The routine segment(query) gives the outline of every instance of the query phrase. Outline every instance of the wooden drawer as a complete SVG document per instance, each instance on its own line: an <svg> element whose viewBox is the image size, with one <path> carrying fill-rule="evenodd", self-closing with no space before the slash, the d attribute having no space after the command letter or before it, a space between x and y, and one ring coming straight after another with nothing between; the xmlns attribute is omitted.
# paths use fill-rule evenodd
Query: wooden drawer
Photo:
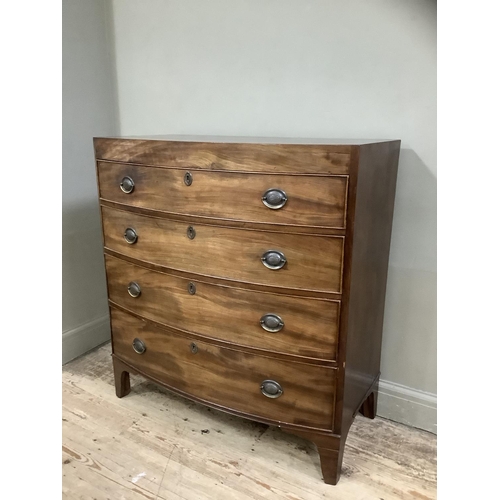
<svg viewBox="0 0 500 500"><path fill-rule="evenodd" d="M105 246L126 256L169 268L192 273L257 284L279 287L340 293L341 289L342 259L344 238L339 236L316 236L287 234L212 226L199 224L193 226L194 232L189 233L194 239L188 237L189 228L188 224L160 218L151 217L129 212L102 207ZM286 256L286 263L282 269L277 270L267 269L260 259L269 250L278 250ZM137 235L137 241L133 244L128 244L123 235L127 228L132 228Z"/></svg>
<svg viewBox="0 0 500 500"><path fill-rule="evenodd" d="M314 358L335 360L337 352L338 324L340 301L325 300L254 291L209 284L153 271L126 262L117 258L106 256L109 300L146 318L172 327L229 342L260 349ZM284 326L276 333L265 331L259 320L268 313L276 314L283 320ZM132 281L140 286L140 295L134 298L128 291L128 286ZM189 290L190 282L196 287Z"/></svg>
<svg viewBox="0 0 500 500"><path fill-rule="evenodd" d="M111 308L111 318L113 333L113 351L116 356L151 377L171 387L207 402L250 415L286 423L310 426L325 429L331 429L334 404L334 393L336 369L332 368L286 361L245 353L232 349L219 347L157 328L148 322ZM283 392L279 397L273 399L261 394L261 383L266 380L279 382ZM146 349L143 354L137 354L132 347L135 337L144 342Z"/></svg>
<svg viewBox="0 0 500 500"><path fill-rule="evenodd" d="M109 201L146 209L178 214L241 221L299 226L313 226L339 228L345 228L345 211L347 184L347 176L326 177L301 175L297 176L201 171L190 171L193 180L188 187L185 182L186 169L172 169L112 163L98 162L98 169L101 198ZM262 195L270 189L279 189L286 193L287 200L282 208L276 209L269 208L262 202ZM127 194L119 187L126 176L133 180L133 191Z"/></svg>

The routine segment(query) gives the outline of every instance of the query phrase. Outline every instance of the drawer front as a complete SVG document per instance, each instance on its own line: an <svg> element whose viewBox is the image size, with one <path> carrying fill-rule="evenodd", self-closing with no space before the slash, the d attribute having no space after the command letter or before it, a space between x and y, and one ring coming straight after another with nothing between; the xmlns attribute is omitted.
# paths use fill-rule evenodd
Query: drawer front
<svg viewBox="0 0 500 500"><path fill-rule="evenodd" d="M273 175L200 171L189 171L190 178L186 181L185 177L188 171L183 169L169 169L100 162L98 166L100 193L102 199L137 207L177 214L242 221L300 226L315 226L337 228L345 228L345 213L347 182L347 176L328 177ZM263 202L263 196L267 191L268 195L264 200L270 207Z"/></svg>
<svg viewBox="0 0 500 500"><path fill-rule="evenodd" d="M199 224L193 226L183 223L102 207L105 247L133 258L178 270L239 281L279 287L340 293L343 245L344 237L297 235L211 226ZM270 269L263 264L262 258L267 256L268 265L275 263L276 252L281 252L287 261L281 269ZM124 236L127 229L129 235L136 234L135 244L128 244ZM274 251L269 259L268 251Z"/></svg>
<svg viewBox="0 0 500 500"><path fill-rule="evenodd" d="M106 255L109 297L111 301L144 317L166 325L229 342L256 348L308 357L332 360L336 358L338 333L339 301L324 300L253 291L209 284L149 270Z"/></svg>
<svg viewBox="0 0 500 500"><path fill-rule="evenodd" d="M336 369L332 368L284 361L227 349L184 337L155 327L149 323L117 310L111 309L113 352L121 359L155 379L195 397L241 412L286 423L331 429L334 404L334 393ZM282 387L282 394L275 398L266 397L261 391L262 383L267 380L276 381ZM136 349L141 350L145 345L145 350L141 355L135 352L133 345L136 338L144 344L135 343ZM270 395L279 388L270 384L266 386Z"/></svg>

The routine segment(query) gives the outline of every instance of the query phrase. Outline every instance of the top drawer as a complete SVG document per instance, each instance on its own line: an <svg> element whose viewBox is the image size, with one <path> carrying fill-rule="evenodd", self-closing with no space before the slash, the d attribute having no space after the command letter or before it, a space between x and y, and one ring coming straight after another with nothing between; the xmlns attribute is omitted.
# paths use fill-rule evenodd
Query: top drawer
<svg viewBox="0 0 500 500"><path fill-rule="evenodd" d="M155 167L103 162L98 162L100 197L105 200L136 207L170 213L228 220L296 226L322 227L344 229L345 225L345 213L348 176L318 176L240 173L216 171L206 171Z"/></svg>

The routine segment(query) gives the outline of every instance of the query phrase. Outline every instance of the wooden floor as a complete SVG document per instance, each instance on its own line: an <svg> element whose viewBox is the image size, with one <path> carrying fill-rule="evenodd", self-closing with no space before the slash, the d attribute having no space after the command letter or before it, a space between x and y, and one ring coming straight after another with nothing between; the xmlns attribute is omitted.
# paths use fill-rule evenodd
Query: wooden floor
<svg viewBox="0 0 500 500"><path fill-rule="evenodd" d="M208 499L330 499L349 500L432 499L436 497L436 439L434 435L379 418L372 421L360 416L356 418L347 440L342 476L337 486L325 485L322 481L319 459L314 444L271 427L228 415L188 401L138 377L131 376L132 393L121 400L114 395L109 343L63 367L63 417L62 478L64 499L128 500L183 499L189 500Z"/></svg>

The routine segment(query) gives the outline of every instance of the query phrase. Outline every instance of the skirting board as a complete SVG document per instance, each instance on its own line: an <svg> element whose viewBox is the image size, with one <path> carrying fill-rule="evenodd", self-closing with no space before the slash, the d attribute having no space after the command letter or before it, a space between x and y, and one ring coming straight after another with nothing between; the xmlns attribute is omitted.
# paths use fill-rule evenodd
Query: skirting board
<svg viewBox="0 0 500 500"><path fill-rule="evenodd" d="M377 415L406 425L418 428L437 434L437 395L421 391L387 381L380 380L379 386Z"/></svg>
<svg viewBox="0 0 500 500"><path fill-rule="evenodd" d="M110 339L110 331L109 318L107 315L80 326L74 329L67 331L62 334L62 365L66 363Z"/></svg>

